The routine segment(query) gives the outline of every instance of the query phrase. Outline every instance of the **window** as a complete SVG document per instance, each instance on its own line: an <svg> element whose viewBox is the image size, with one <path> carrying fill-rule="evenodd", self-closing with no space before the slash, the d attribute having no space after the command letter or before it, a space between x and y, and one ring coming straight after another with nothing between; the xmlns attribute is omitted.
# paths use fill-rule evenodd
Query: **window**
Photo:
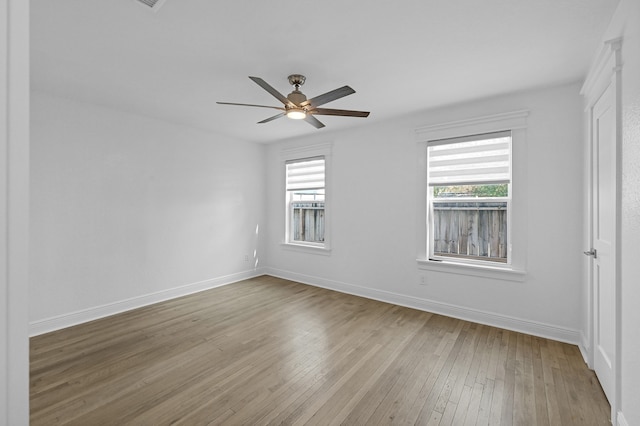
<svg viewBox="0 0 640 426"><path fill-rule="evenodd" d="M504 131L477 135L427 141L427 153L429 258L454 260L460 262L487 264L510 264L510 252L511 176L511 131Z"/></svg>
<svg viewBox="0 0 640 426"><path fill-rule="evenodd" d="M500 113L426 125L415 129L417 144L416 156L419 180L418 185L416 258L420 270L518 282L523 282L526 276L528 219L527 174L527 133L528 109ZM483 165L472 157L462 160L462 156L453 156L445 161L445 155L435 155L435 151L445 151L449 148L454 149L457 143L487 141L498 139L508 135L509 160L501 163L509 169L494 164L500 157L488 154L489 149L479 148L475 156L487 160ZM499 241L487 246L489 232ZM492 210L493 218L482 209ZM483 169L487 173L483 176L479 171Z"/></svg>
<svg viewBox="0 0 640 426"><path fill-rule="evenodd" d="M286 242L321 247L325 247L325 156L286 161L286 179L287 223Z"/></svg>

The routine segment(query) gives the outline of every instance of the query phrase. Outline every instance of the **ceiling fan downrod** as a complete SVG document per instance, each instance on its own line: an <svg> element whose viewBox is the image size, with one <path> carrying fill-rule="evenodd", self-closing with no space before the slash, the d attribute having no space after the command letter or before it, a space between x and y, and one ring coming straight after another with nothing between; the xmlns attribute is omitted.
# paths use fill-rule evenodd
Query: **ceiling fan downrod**
<svg viewBox="0 0 640 426"><path fill-rule="evenodd" d="M288 77L290 84L294 86L294 90L286 98L295 105L286 107L288 112L287 117L297 119L306 118L307 108L300 106L303 102L307 101L307 97L299 90L300 86L304 84L306 77L302 75L298 74L293 74Z"/></svg>

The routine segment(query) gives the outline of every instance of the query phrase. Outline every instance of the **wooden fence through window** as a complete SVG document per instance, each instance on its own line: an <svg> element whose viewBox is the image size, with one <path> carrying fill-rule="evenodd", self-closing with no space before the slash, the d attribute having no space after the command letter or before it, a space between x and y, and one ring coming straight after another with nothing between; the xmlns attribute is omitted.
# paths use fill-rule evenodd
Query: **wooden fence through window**
<svg viewBox="0 0 640 426"><path fill-rule="evenodd" d="M306 201L297 201L292 203L292 210L293 227L292 227L294 241L316 242L324 242L325 225L324 216L324 202Z"/></svg>
<svg viewBox="0 0 640 426"><path fill-rule="evenodd" d="M434 202L434 254L441 256L460 257L503 262L507 262L507 202Z"/></svg>

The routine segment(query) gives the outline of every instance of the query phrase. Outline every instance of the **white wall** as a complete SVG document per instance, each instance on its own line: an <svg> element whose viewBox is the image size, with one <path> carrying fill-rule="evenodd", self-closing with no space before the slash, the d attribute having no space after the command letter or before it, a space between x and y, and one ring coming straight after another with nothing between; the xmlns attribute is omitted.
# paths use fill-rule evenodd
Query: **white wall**
<svg viewBox="0 0 640 426"><path fill-rule="evenodd" d="M266 249L270 273L314 284L555 338L579 344L582 324L582 193L582 108L579 83L564 86L510 95L417 113L405 118L335 133L319 132L303 139L286 141L268 146L268 239ZM415 129L419 127L524 109L529 109L526 154L527 181L522 190L526 191L525 204L513 207L529 211L526 233L526 275L524 282L508 281L420 270L416 261L418 191ZM279 158L282 148L315 144L332 141L331 233L332 249L329 257L286 250L282 245L284 230L284 198ZM425 276L426 286L418 285L421 274Z"/></svg>
<svg viewBox="0 0 640 426"><path fill-rule="evenodd" d="M627 425L640 425L640 407L638 403L640 394L640 335L638 331L640 323L640 268L638 242L640 242L640 78L640 3L636 0L622 0L602 41L622 37L622 151L621 272L621 300L622 304L621 327L621 390L620 411L618 421Z"/></svg>
<svg viewBox="0 0 640 426"><path fill-rule="evenodd" d="M30 299L30 320L34 334L152 302L254 275L262 238L255 229L263 226L264 147L186 127L89 104L63 99L36 91L32 96L31 196L32 210L31 220Z"/></svg>

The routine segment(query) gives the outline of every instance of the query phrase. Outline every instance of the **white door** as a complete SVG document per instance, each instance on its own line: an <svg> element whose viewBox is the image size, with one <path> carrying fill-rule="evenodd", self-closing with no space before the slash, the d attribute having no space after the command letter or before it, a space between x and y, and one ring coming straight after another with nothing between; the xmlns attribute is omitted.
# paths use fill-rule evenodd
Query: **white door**
<svg viewBox="0 0 640 426"><path fill-rule="evenodd" d="M615 385L616 335L616 244L616 119L614 88L610 85L592 108L592 186L592 210L593 218L591 231L593 247L590 253L593 259L591 263L593 284L593 307L594 353L593 366L597 376L608 399L613 404Z"/></svg>

